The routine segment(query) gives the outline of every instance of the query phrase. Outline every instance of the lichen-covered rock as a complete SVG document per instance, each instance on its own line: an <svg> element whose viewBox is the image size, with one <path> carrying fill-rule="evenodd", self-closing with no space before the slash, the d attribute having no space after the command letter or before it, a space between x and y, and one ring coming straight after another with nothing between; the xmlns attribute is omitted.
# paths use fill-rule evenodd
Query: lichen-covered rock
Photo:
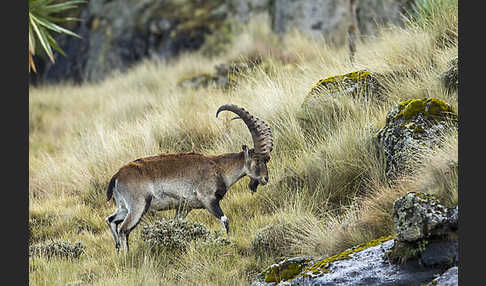
<svg viewBox="0 0 486 286"><path fill-rule="evenodd" d="M385 172L388 179L392 180L402 174L410 160L424 148L432 148L440 145L440 138L442 134L450 128L457 127L457 115L450 105L439 99L435 98L424 98L420 99L412 99L401 102L390 111L386 118L386 125L377 133L377 141L383 151L386 162Z"/></svg>
<svg viewBox="0 0 486 286"><path fill-rule="evenodd" d="M216 87L217 86L218 78L210 74L205 73L203 74L191 76L186 77L180 80L178 84L178 87L183 88L191 88L193 89L204 88L212 86Z"/></svg>
<svg viewBox="0 0 486 286"><path fill-rule="evenodd" d="M74 244L68 241L59 241L45 242L37 243L29 247L29 257L35 257L33 256L49 258L55 257L66 258L70 258L74 259L79 257L82 253L83 254L86 247L80 240Z"/></svg>
<svg viewBox="0 0 486 286"><path fill-rule="evenodd" d="M262 65L263 61L262 57L257 56L255 57L242 58L237 60L233 60L227 63L222 63L215 66L216 73L210 74L207 73L203 74L186 77L179 81L178 86L182 88L195 88L195 89L204 87L227 88L234 87L237 83L241 76L250 72L258 66Z"/></svg>
<svg viewBox="0 0 486 286"><path fill-rule="evenodd" d="M312 88L306 100L311 100L314 98L322 95L337 96L345 94L349 94L355 97L369 95L376 90L378 83L375 78L374 73L366 69L361 70L341 75L329 77L318 81Z"/></svg>
<svg viewBox="0 0 486 286"><path fill-rule="evenodd" d="M330 257L324 259L306 260L307 266L301 268L300 274L294 274L298 268L292 259L283 261L267 268L262 273L258 275L251 285L254 286L272 286L277 285L281 286L286 285L296 286L341 285L347 286L356 285L419 285L429 282L445 270L442 266L423 267L416 261L408 261L406 264L400 265L390 263L385 254L392 248L396 241L392 236L385 236L349 249ZM292 274L289 279L285 280L279 273L288 265Z"/></svg>
<svg viewBox="0 0 486 286"><path fill-rule="evenodd" d="M457 239L458 219L458 207L447 208L442 205L431 195L423 193L411 192L394 202L393 215L397 236L397 242L387 255L392 262L404 263L409 260L419 260L421 265L428 267L450 267L457 264L458 258L458 244Z"/></svg>
<svg viewBox="0 0 486 286"><path fill-rule="evenodd" d="M423 193L410 192L406 195L394 202L393 215L398 240L410 242L435 236L442 236L458 228L458 217L456 213L456 208L448 209L439 203L433 196Z"/></svg>
<svg viewBox="0 0 486 286"><path fill-rule="evenodd" d="M425 285L428 286L457 286L458 284L458 268L459 267L455 266L449 269L440 276L436 278L427 284Z"/></svg>
<svg viewBox="0 0 486 286"><path fill-rule="evenodd" d="M441 80L444 86L451 92L457 91L459 86L458 64L458 57L457 57L450 61L448 70L442 75Z"/></svg>
<svg viewBox="0 0 486 286"><path fill-rule="evenodd" d="M340 285L423 285L458 263L458 243L457 239L458 219L458 207L446 208L440 204L433 196L422 193L411 192L395 202L394 209L394 219L397 229L397 235L384 236L348 249L329 257L314 259L312 257L288 259L270 266L260 273L253 282L252 286L292 285L297 286Z"/></svg>
<svg viewBox="0 0 486 286"><path fill-rule="evenodd" d="M223 245L231 243L229 241L221 237L217 234L213 234L203 225L199 223L176 219L177 220L158 220L152 225L148 225L144 227L141 233L141 238L153 247L161 247L170 250L185 250L188 243L192 241L200 240L204 242L214 243Z"/></svg>

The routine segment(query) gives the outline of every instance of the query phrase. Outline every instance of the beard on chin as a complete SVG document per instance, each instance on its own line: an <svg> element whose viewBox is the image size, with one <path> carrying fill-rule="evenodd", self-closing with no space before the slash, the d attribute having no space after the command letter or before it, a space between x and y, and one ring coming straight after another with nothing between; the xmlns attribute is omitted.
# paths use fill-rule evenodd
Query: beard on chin
<svg viewBox="0 0 486 286"><path fill-rule="evenodd" d="M250 178L250 180L249 187L252 192L256 192L257 190L257 188L259 184L258 180L257 180Z"/></svg>

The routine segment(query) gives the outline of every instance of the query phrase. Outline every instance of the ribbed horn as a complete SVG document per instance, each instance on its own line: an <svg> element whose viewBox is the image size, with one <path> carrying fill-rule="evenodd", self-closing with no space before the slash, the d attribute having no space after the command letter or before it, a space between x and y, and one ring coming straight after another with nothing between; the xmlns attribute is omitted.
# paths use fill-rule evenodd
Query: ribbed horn
<svg viewBox="0 0 486 286"><path fill-rule="evenodd" d="M255 153L260 154L268 154L272 151L273 147L273 138L272 133L269 126L262 120L252 115L246 110L243 108L233 104L226 104L219 107L216 113L216 118L220 112L225 110L233 112L239 116L239 119L242 119L247 126L252 136L254 147Z"/></svg>

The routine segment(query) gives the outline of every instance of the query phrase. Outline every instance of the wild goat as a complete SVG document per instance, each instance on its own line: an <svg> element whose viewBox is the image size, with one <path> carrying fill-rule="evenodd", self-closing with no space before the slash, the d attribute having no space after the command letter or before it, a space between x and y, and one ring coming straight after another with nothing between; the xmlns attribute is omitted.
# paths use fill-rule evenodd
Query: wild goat
<svg viewBox="0 0 486 286"><path fill-rule="evenodd" d="M250 177L249 187L252 192L256 192L258 185L265 185L268 181L267 163L270 159L269 155L273 147L272 133L269 127L264 121L253 116L243 108L228 103L219 107L216 113L216 118L221 111L230 111L238 115L231 119L242 119L247 126L253 139L254 149L248 149L247 145L242 146L242 151L238 153L228 153L217 155L206 155L195 153L164 154L137 159L121 167L117 173L111 178L107 191L107 201L113 197L118 209L105 219L112 233L116 249L122 248L128 252L128 237L131 231L136 227L144 213L150 209L161 210L176 209L175 218L185 218L192 209L206 209L221 222L225 230L229 234L229 222L220 207L219 202L231 186L246 175Z"/></svg>

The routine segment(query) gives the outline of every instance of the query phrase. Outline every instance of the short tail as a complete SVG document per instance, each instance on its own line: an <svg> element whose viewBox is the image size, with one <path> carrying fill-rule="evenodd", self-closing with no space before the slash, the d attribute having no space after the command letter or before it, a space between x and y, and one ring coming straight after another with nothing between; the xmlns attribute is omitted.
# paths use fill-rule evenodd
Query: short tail
<svg viewBox="0 0 486 286"><path fill-rule="evenodd" d="M118 176L113 176L109 183L109 187L108 185L106 196L107 194L107 201L108 201L112 198L113 192L113 190L115 186L116 178Z"/></svg>

